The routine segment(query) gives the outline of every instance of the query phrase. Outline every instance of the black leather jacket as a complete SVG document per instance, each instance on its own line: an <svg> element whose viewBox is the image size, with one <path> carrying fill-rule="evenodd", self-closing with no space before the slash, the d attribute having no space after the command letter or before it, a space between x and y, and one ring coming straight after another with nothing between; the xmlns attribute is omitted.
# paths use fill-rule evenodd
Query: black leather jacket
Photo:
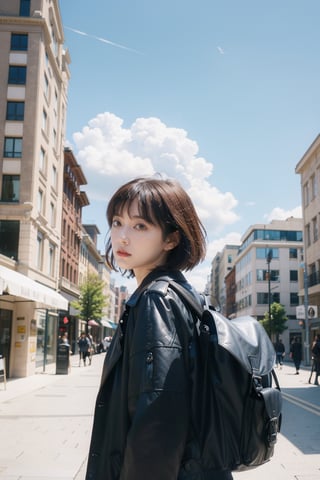
<svg viewBox="0 0 320 480"><path fill-rule="evenodd" d="M180 272L163 272L155 271L148 275L142 284L129 299L122 317L123 323L117 330L108 351L103 370L101 384L97 398L87 471L86 480L226 480L232 478L228 472L204 472L197 443L192 432L190 409L190 352L194 330L194 321L192 315L177 294L163 281L152 282L160 276L169 275L173 279L191 290L190 286Z"/></svg>

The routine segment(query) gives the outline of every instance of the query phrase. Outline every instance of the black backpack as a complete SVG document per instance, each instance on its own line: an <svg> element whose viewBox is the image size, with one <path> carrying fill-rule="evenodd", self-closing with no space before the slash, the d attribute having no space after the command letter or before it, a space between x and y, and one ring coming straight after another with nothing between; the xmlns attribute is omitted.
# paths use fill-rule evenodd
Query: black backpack
<svg viewBox="0 0 320 480"><path fill-rule="evenodd" d="M196 395L197 399L193 413L194 428L198 436L204 458L210 458L210 468L221 470L242 471L262 465L272 457L281 422L282 397L278 380L274 370L275 358L275 350L265 330L257 320L249 316L240 317L230 320L205 304L202 308L193 295L177 283L167 278L170 285L185 301L196 315L197 329L196 347L201 357L201 371L197 373ZM274 380L275 388L271 385Z"/></svg>

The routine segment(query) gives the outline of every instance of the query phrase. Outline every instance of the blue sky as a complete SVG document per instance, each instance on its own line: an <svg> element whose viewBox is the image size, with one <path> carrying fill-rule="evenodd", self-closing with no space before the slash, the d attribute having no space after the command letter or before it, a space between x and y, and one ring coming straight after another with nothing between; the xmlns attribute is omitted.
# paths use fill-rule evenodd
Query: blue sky
<svg viewBox="0 0 320 480"><path fill-rule="evenodd" d="M225 243L236 243L251 224L267 223L272 219L301 215L300 177L295 174L295 166L319 132L320 65L319 60L320 32L319 26L320 4L319 0L270 0L266 2L255 0L126 0L59 0L65 32L65 46L69 49L72 61L68 100L67 139L84 171L89 184L85 188L91 204L83 210L83 222L97 224L101 232L100 246L102 250L107 227L105 213L108 197L121 183L135 176L159 171L179 179L190 194L208 231L208 260L189 277L198 288L203 288L212 258Z"/></svg>

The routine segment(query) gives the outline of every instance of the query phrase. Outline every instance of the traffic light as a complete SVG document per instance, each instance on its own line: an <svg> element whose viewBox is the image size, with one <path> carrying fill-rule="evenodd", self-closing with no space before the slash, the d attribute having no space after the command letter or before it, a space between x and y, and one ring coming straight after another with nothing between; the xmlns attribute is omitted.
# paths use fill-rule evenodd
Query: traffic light
<svg viewBox="0 0 320 480"><path fill-rule="evenodd" d="M300 319L299 322L299 326L303 329L305 329L305 320L304 319Z"/></svg>

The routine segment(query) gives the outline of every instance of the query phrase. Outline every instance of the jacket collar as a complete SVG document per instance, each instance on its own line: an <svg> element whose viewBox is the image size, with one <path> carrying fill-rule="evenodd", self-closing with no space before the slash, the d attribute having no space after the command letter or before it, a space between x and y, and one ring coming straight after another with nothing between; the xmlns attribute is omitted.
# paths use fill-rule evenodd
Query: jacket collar
<svg viewBox="0 0 320 480"><path fill-rule="evenodd" d="M152 283L161 277L169 277L173 280L179 283L185 283L186 280L183 274L179 271L170 271L163 269L155 269L147 275L137 289L135 290L126 303L130 307L134 307L137 303L141 295L148 287Z"/></svg>

